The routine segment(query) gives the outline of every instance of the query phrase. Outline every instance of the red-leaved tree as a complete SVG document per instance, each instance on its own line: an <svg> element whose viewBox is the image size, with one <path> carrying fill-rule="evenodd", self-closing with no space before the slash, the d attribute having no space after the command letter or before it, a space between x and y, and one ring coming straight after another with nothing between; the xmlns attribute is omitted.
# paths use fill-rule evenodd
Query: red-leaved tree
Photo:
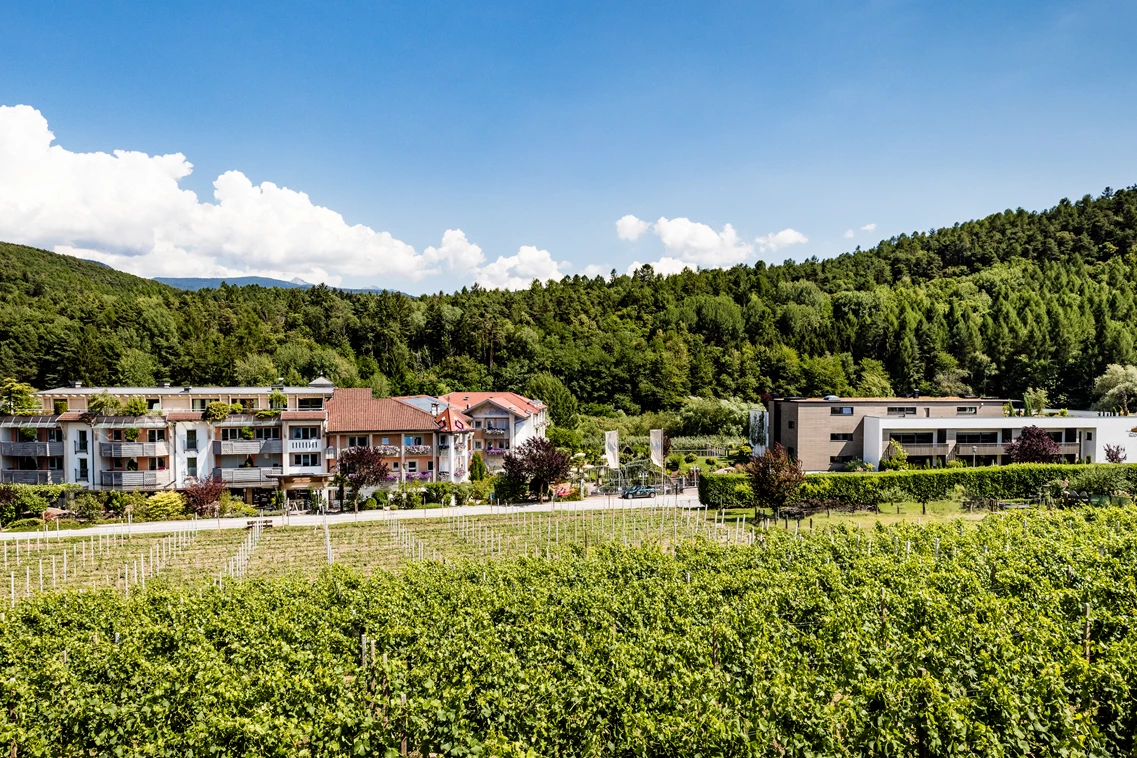
<svg viewBox="0 0 1137 758"><path fill-rule="evenodd" d="M1047 432L1036 426L1031 425L1024 428L1019 437L1004 446L1005 452L1014 463L1053 463L1059 458L1061 447Z"/></svg>
<svg viewBox="0 0 1137 758"><path fill-rule="evenodd" d="M218 504L219 498L226 487L220 476L211 476L206 478L197 479L187 485L183 491L186 502L194 513L199 516L212 515Z"/></svg>
<svg viewBox="0 0 1137 758"><path fill-rule="evenodd" d="M776 444L758 456L753 456L745 468L751 484L755 508L770 508L776 517L782 508L797 502L800 489L805 480L805 476L798 463L790 457L781 444Z"/></svg>
<svg viewBox="0 0 1137 758"><path fill-rule="evenodd" d="M342 451L337 462L337 473L351 490L351 495L356 511L358 511L358 499L361 488L380 485L390 473L390 467L377 448L362 446L346 448Z"/></svg>
<svg viewBox="0 0 1137 758"><path fill-rule="evenodd" d="M568 454L557 449L551 441L545 438L534 437L526 441L512 454L506 455L503 464L505 471L503 483L512 491L525 485L537 493L540 502L544 495L551 485L568 477L570 470L570 459Z"/></svg>

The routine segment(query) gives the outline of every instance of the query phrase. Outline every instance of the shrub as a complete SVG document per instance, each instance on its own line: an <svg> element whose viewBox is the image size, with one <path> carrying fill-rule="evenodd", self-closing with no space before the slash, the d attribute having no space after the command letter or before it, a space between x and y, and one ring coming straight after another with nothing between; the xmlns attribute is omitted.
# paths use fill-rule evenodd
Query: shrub
<svg viewBox="0 0 1137 758"><path fill-rule="evenodd" d="M158 521L182 518L185 514L186 502L181 493L174 491L163 491L150 496L141 507L136 515L140 518L151 521Z"/></svg>
<svg viewBox="0 0 1137 758"><path fill-rule="evenodd" d="M454 484L447 482L429 482L424 485L424 498L427 503L436 504L449 504Z"/></svg>
<svg viewBox="0 0 1137 758"><path fill-rule="evenodd" d="M140 429L136 428L127 428L123 430L123 437L126 442L137 442L140 435Z"/></svg>
<svg viewBox="0 0 1137 758"><path fill-rule="evenodd" d="M124 414L128 416L144 416L148 414L149 410L147 400L140 396L133 396L127 400L122 409Z"/></svg>
<svg viewBox="0 0 1137 758"><path fill-rule="evenodd" d="M1055 479L1067 479L1103 468L1111 469L1124 479L1112 480L1113 488L1133 491L1137 476L1137 464L1012 464L1003 466L882 472L873 474L829 473L807 474L801 497L813 498L824 497L837 499L853 507L869 507L882 502L886 488L895 487L909 500L924 503L951 498L956 485L962 485L973 497L996 498L1032 498L1038 496L1043 486ZM749 494L749 484L744 474L704 474L699 481L699 497L703 504L717 507L721 501L725 507L749 507L753 501Z"/></svg>
<svg viewBox="0 0 1137 758"><path fill-rule="evenodd" d="M15 513L20 516L27 515L40 517L50 504L47 499L38 493L30 489L19 489L16 494L15 503Z"/></svg>
<svg viewBox="0 0 1137 758"><path fill-rule="evenodd" d="M19 435L20 441L26 442L35 441L36 437L36 429L29 427L20 427L18 431Z"/></svg>
<svg viewBox="0 0 1137 758"><path fill-rule="evenodd" d="M712 458L706 458L705 461L706 466L713 468L716 466L716 461Z"/></svg>
<svg viewBox="0 0 1137 758"><path fill-rule="evenodd" d="M82 492L73 499L71 506L71 511L77 518L85 520L94 520L100 518L103 513L103 500L98 494L91 492Z"/></svg>
<svg viewBox="0 0 1137 758"><path fill-rule="evenodd" d="M359 504L359 510L363 511L370 510L378 510L379 505L374 495L370 496Z"/></svg>
<svg viewBox="0 0 1137 758"><path fill-rule="evenodd" d="M11 522L4 527L8 530L22 531L35 530L39 530L43 529L43 522L42 518L22 518Z"/></svg>
<svg viewBox="0 0 1137 758"><path fill-rule="evenodd" d="M244 405L240 403L232 403L229 407L230 414L241 414L246 413L246 409Z"/></svg>
<svg viewBox="0 0 1137 758"><path fill-rule="evenodd" d="M693 453L687 453L684 457L684 462L688 464L694 464L697 460L697 456Z"/></svg>
<svg viewBox="0 0 1137 758"><path fill-rule="evenodd" d="M209 403L205 412L205 418L210 421L222 421L230 415L231 411L231 405L218 401Z"/></svg>
<svg viewBox="0 0 1137 758"><path fill-rule="evenodd" d="M246 426L241 428L240 433L241 438L245 440L253 440L255 435L254 427Z"/></svg>

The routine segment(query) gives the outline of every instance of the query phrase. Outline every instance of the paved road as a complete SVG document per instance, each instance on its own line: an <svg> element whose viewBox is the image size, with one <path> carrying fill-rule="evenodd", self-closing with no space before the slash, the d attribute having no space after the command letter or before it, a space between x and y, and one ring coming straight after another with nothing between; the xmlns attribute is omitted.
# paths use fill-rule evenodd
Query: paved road
<svg viewBox="0 0 1137 758"><path fill-rule="evenodd" d="M578 510L598 510L606 508L631 508L662 507L701 508L696 495L679 495L678 501L672 496L650 499L622 500L616 497L594 496L579 502L563 502L509 506L480 505L412 510L390 511L373 510L354 513L330 514L326 517L329 525L344 523L406 519L440 518L453 515L480 516L509 513L518 511L541 512ZM132 534L165 533L189 528L194 522L182 521L137 522L128 526L121 524L109 524L80 529L52 531L52 536L80 536L116 533L122 533L128 529ZM275 526L311 526L322 522L324 517L319 515L293 515L288 517L276 516L269 519ZM203 519L198 521L199 529L234 529L245 528L250 518ZM35 532L0 532L0 540L26 539Z"/></svg>

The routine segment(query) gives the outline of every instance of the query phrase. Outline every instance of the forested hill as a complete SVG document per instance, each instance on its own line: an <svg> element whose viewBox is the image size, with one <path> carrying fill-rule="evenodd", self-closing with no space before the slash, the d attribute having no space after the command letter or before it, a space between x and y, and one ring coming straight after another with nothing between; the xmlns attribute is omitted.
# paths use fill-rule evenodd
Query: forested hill
<svg viewBox="0 0 1137 758"><path fill-rule="evenodd" d="M633 275L608 279L575 277L517 292L464 289L461 293L410 298L394 293L357 294L317 286L309 289L233 287L186 292L78 260L21 246L0 244L0 372L45 388L77 379L89 384L147 384L164 377L176 382L264 384L282 376L295 383L324 373L341 385L371 385L379 392L440 392L450 389L525 389L532 374L547 371L561 378L582 403L633 411L673 407L687 394L756 398L765 392L859 394L975 392L1019 397L1027 387L1046 388L1055 403L1088 406L1093 378L1110 362L1136 362L1137 187L1034 212L1011 211L925 233L906 235L828 261L704 271L660 278L646 268Z"/></svg>

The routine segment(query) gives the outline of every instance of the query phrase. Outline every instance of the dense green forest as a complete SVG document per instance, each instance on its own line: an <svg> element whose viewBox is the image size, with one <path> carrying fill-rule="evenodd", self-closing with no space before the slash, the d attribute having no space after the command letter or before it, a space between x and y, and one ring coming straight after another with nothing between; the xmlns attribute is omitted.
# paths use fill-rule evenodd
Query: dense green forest
<svg viewBox="0 0 1137 758"><path fill-rule="evenodd" d="M371 386L380 394L492 389L524 391L534 373L547 372L562 379L588 413L674 409L688 396L759 398L764 394L981 393L1019 398L1029 386L1047 390L1053 403L1079 407L1090 404L1093 379L1110 363L1136 362L1137 186L1060 204L1044 212L1009 211L942 229L897 237L830 260L690 272L664 278L644 267L632 276L572 277L517 292L479 289L413 298L396 293L354 294L319 286L306 290L235 286L189 293L76 259L16 245L0 244L0 373L46 388L78 379L88 384L150 384L159 379L195 384L298 382L324 373L341 385Z"/></svg>

